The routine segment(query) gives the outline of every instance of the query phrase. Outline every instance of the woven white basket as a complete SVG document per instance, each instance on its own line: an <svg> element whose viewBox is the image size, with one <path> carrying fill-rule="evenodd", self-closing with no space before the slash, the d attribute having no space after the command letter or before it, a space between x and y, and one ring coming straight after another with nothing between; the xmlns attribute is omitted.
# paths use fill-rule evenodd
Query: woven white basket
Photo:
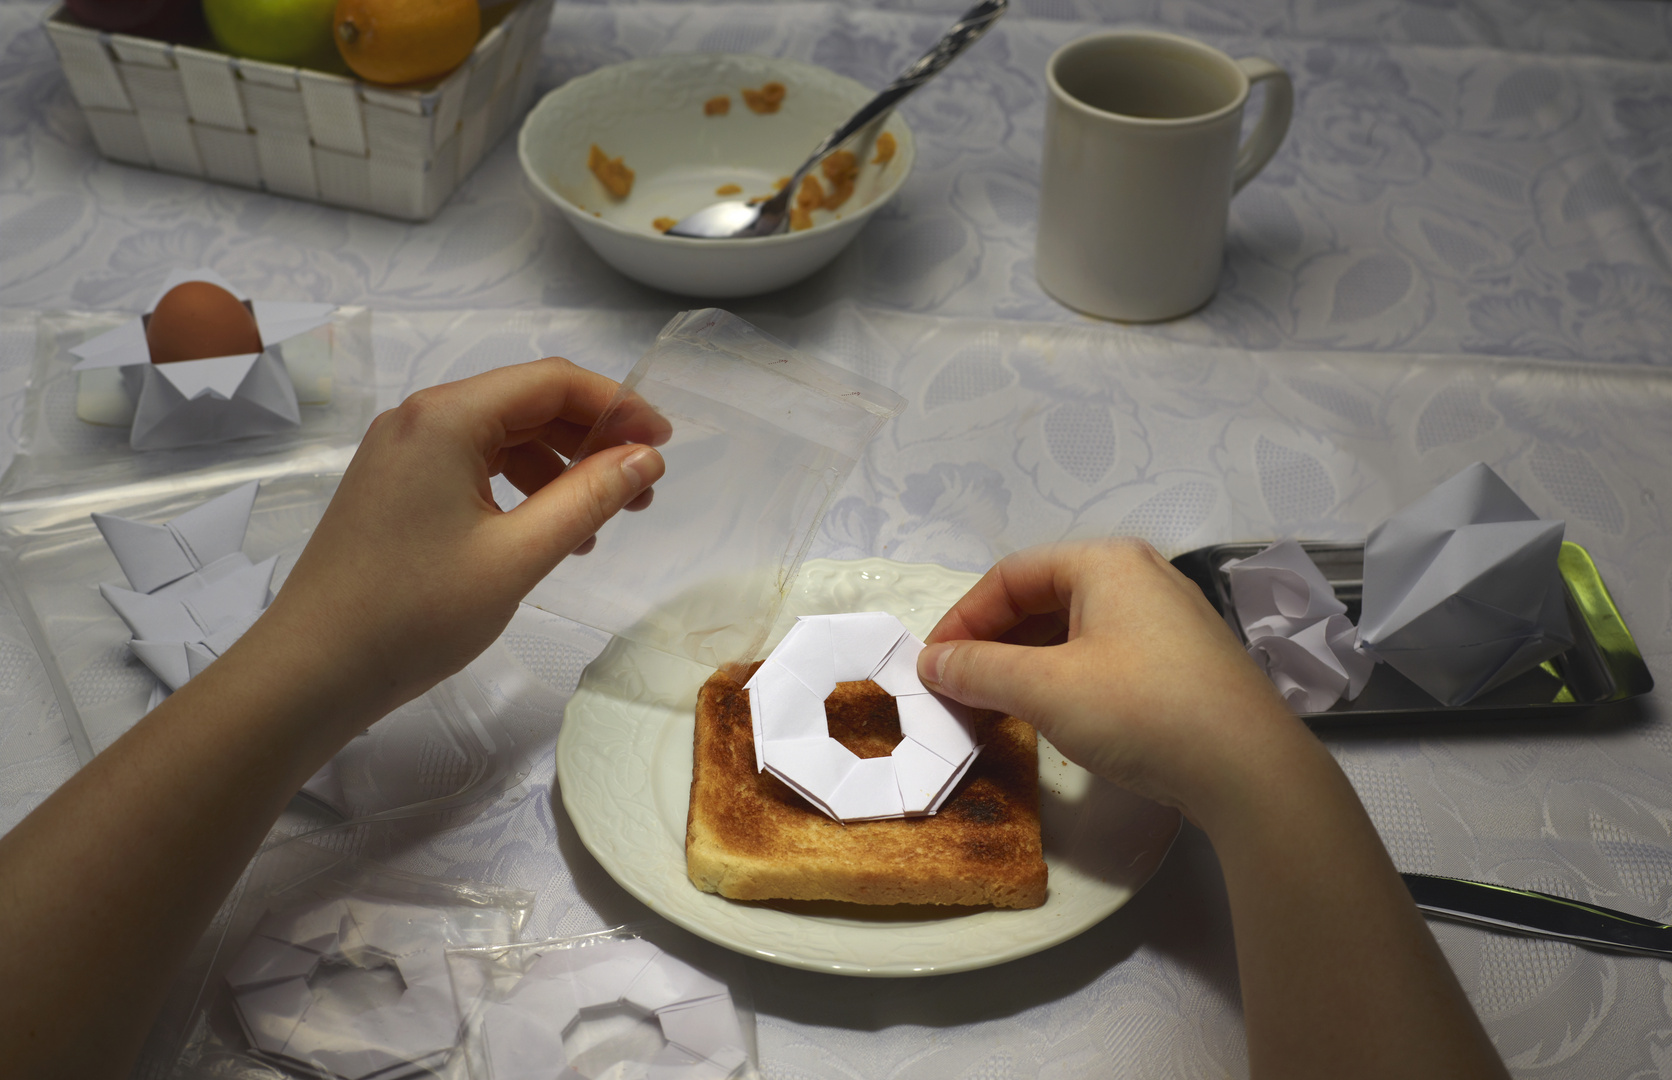
<svg viewBox="0 0 1672 1080"><path fill-rule="evenodd" d="M338 75L232 57L222 53L85 28L71 21L58 4L44 20L69 84L101 153L110 159L409 220L427 220L529 106L553 0L524 0L483 36L467 60L440 83L427 90L386 89Z"/></svg>

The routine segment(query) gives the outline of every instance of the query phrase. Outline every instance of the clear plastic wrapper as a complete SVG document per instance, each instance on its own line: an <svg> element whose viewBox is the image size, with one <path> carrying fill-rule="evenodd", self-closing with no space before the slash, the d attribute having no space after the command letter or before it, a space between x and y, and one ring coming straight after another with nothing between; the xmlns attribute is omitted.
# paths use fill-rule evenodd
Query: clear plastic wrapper
<svg viewBox="0 0 1672 1080"><path fill-rule="evenodd" d="M236 486L249 472L230 465L214 472L170 477L50 498L0 502L0 575L42 659L77 755L83 765L134 724L152 706L159 680L131 653L128 627L99 592L99 585L124 583L123 570L90 516L95 512L148 521L166 521ZM499 791L526 775L530 762L517 748L528 739L521 728L502 723L503 705L483 691L481 673L491 671L501 655L492 649L474 666L392 713L349 742L305 794L329 811L327 820L432 810ZM255 499L242 549L254 561L277 558L272 587L279 589L331 498L348 450L287 462L294 471L263 479Z"/></svg>
<svg viewBox="0 0 1672 1080"><path fill-rule="evenodd" d="M459 1056L464 1015L453 993L445 950L476 947L517 938L534 900L532 892L408 874L339 850L356 846L351 836L324 834L279 845L259 857L228 920L173 1073L176 1077L289 1076L337 1080L394 1080L414 1076L464 1076Z"/></svg>
<svg viewBox="0 0 1672 1080"><path fill-rule="evenodd" d="M737 957L663 924L644 924L573 937L448 951L447 958L457 1002L465 1017L464 1060L471 1080L575 1080L580 1077L641 1077L650 1080L723 1080L758 1077L754 1017L744 964Z"/></svg>
<svg viewBox="0 0 1672 1080"><path fill-rule="evenodd" d="M621 391L584 441L578 456L628 441L658 443L668 470L647 510L616 516L599 531L597 548L583 559L566 560L531 592L527 602L586 625L712 666L751 659L764 642L822 516L876 430L902 408L905 400L883 386L795 350L727 312L705 308L674 317L622 384Z"/></svg>
<svg viewBox="0 0 1672 1080"><path fill-rule="evenodd" d="M276 345L296 391L302 420L299 427L276 434L166 450L136 451L128 445L134 400L117 368L74 372L77 358L68 351L134 318L124 313L42 312L36 318L35 350L17 454L0 485L6 501L50 499L75 491L122 486L238 467L262 473L284 469L285 462L356 444L375 413L376 391L369 310L341 306L327 324Z"/></svg>

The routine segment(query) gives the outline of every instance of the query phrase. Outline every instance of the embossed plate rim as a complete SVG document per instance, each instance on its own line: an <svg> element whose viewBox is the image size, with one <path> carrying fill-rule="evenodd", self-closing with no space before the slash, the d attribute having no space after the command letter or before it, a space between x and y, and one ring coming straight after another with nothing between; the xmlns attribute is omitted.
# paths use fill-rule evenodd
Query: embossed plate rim
<svg viewBox="0 0 1672 1080"><path fill-rule="evenodd" d="M1046 905L1027 911L984 910L919 920L860 919L796 913L761 904L740 903L698 891L685 876L682 823L687 805L695 691L710 669L616 638L588 668L568 706L555 751L561 796L581 841L616 882L658 914L711 941L748 956L806 970L880 977L905 977L973 970L1029 955L1077 936L1124 906L1159 866L1180 828L1178 813L1091 778L1041 742L1042 811L1051 884ZM797 614L870 607L892 611L920 636L979 576L930 564L908 564L872 558L852 561L807 560L776 632L780 634Z"/></svg>

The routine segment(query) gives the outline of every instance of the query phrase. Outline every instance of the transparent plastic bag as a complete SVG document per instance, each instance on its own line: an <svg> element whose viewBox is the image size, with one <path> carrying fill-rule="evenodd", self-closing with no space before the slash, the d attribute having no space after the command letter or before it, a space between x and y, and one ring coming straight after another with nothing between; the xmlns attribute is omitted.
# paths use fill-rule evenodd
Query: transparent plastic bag
<svg viewBox="0 0 1672 1080"><path fill-rule="evenodd" d="M76 358L68 350L134 318L130 314L42 311L35 319L35 351L16 456L0 482L5 501L60 499L72 492L167 480L236 468L257 476L288 469L289 463L356 445L375 412L376 388L369 310L342 306L326 324L276 345L299 396L301 426L276 434L166 450L136 451L128 445L132 403L118 368L75 372Z"/></svg>
<svg viewBox="0 0 1672 1080"><path fill-rule="evenodd" d="M764 642L823 515L877 429L904 407L904 399L879 384L792 349L737 317L716 308L676 315L624 381L613 402L589 433L576 457L628 441L657 441L668 469L648 509L616 516L599 531L597 548L584 558L566 560L531 592L526 602L581 623L712 667L751 659Z"/></svg>
<svg viewBox="0 0 1672 1080"><path fill-rule="evenodd" d="M99 593L99 584L124 584L123 572L90 515L95 511L155 522L166 521L237 485L246 473L228 466L214 472L161 478L63 496L0 503L0 576L44 664L65 724L82 765L111 743L148 711L159 681L130 651L128 627ZM498 654L491 650L478 664L383 718L344 747L307 794L327 810L327 820L431 811L501 791L526 775L531 763L518 744L529 740L500 721L506 710L483 690L481 673L490 672ZM254 561L278 557L272 588L280 588L335 491L347 450L314 460L288 459L293 472L265 478L257 493L242 549Z"/></svg>
<svg viewBox="0 0 1672 1080"><path fill-rule="evenodd" d="M360 852L365 827L357 827L360 838L339 831L279 844L260 855L226 925L173 1071L176 1077L291 1076L338 1080L399 1080L411 1076L463 1076L462 1064L456 1062L465 1017L454 997L445 952L516 938L535 899L531 892L409 874L372 861Z"/></svg>
<svg viewBox="0 0 1672 1080"><path fill-rule="evenodd" d="M465 1018L464 1058L471 1080L564 1080L575 1077L655 1077L659 1080L722 1080L758 1077L754 1016L746 969L737 957L663 924L638 924L575 937L448 951L455 997Z"/></svg>

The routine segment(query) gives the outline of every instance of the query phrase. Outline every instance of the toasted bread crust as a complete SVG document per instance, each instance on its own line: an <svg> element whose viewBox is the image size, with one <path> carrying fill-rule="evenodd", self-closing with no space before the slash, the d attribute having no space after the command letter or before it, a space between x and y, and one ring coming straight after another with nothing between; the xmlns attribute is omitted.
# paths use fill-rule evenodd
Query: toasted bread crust
<svg viewBox="0 0 1672 1080"><path fill-rule="evenodd" d="M771 774L756 772L748 698L738 679L719 671L702 686L697 705L693 783L687 831L688 875L698 888L735 899L839 900L867 904L989 905L1012 908L1038 907L1045 901L1047 872L1040 845L1036 734L1025 722L996 713L978 713L975 736L985 749L937 816L842 824L823 815ZM827 703L831 735L863 757L886 754L900 736L894 701L872 682L841 683Z"/></svg>

